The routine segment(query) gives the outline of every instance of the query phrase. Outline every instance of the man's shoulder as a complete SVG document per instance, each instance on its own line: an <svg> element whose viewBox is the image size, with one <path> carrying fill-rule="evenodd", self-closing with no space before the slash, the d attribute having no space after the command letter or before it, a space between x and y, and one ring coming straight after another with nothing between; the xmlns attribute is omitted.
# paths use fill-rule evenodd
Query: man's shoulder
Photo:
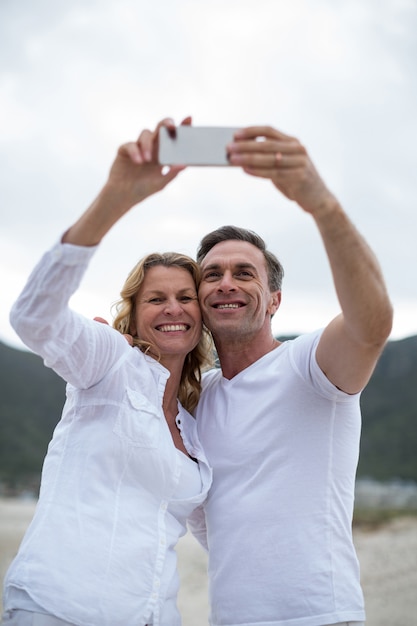
<svg viewBox="0 0 417 626"><path fill-rule="evenodd" d="M292 338L288 343L292 350L308 350L312 348L317 346L323 331L323 328L312 331L304 333Z"/></svg>
<svg viewBox="0 0 417 626"><path fill-rule="evenodd" d="M203 373L202 378L202 389L204 390L208 387L214 384L221 379L222 375L222 372L220 368L216 367L213 368Z"/></svg>

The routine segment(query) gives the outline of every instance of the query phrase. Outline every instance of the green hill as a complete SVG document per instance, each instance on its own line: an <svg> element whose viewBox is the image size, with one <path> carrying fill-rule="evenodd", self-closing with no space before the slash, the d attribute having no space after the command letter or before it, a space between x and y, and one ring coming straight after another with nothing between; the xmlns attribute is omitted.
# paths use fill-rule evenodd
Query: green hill
<svg viewBox="0 0 417 626"><path fill-rule="evenodd" d="M362 407L363 419L361 453L358 476L369 476L379 480L387 480L391 478L398 478L417 481L417 335L403 340L388 342L374 372L371 380L362 395Z"/></svg>
<svg viewBox="0 0 417 626"><path fill-rule="evenodd" d="M32 353L11 348L0 342L0 483L12 490L25 488L37 490L39 482L39 475L48 444L55 426L60 416L65 398L65 383L51 370L43 365L42 359Z"/></svg>
<svg viewBox="0 0 417 626"><path fill-rule="evenodd" d="M55 425L59 418L65 398L65 383L52 371L44 366L41 359L34 354L9 347L0 342L0 483L6 493L24 489L37 490L42 462ZM392 341L387 344L370 382L362 396L363 421L361 455L357 476L367 476L380 480L388 480L394 478L417 481L417 335L400 341Z"/></svg>

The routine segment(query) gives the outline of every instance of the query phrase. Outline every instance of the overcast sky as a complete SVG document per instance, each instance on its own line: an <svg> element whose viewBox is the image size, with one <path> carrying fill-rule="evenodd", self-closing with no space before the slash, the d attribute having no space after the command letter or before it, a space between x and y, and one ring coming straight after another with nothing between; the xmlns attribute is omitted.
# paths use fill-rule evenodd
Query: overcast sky
<svg viewBox="0 0 417 626"><path fill-rule="evenodd" d="M102 185L119 144L135 138L143 127L153 128L162 117L171 116L178 122L190 113L195 125L241 126L267 123L299 138L308 149L316 165L380 260L395 308L393 340L417 334L417 147L417 2L413 0L175 0L0 0L0 204L1 208L0 261L1 298L0 317L0 340L17 347L22 346L8 323L9 310L37 260L90 203ZM311 218L277 192L269 181L252 178L233 168L189 168L163 192L141 204L119 222L102 243L71 305L86 315L110 317L110 309L131 266L149 251L172 249L194 255L199 240L207 231L229 223L251 228L261 234L286 267L282 305L274 320L274 330L279 334L305 332L325 325L338 310L328 266L316 228Z"/></svg>

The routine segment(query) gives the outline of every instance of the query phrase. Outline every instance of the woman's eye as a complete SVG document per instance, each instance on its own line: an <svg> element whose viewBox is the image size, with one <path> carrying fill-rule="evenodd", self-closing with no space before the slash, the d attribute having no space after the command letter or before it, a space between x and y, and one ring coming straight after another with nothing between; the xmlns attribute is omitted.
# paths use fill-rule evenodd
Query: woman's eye
<svg viewBox="0 0 417 626"><path fill-rule="evenodd" d="M198 297L196 292L195 294L191 295L184 295L181 299L181 301L185 303L194 302L198 301Z"/></svg>

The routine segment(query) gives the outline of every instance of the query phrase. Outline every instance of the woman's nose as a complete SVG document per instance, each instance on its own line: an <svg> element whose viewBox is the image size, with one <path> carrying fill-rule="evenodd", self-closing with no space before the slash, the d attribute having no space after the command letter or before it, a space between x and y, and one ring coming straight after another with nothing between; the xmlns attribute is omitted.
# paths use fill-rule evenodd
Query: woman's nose
<svg viewBox="0 0 417 626"><path fill-rule="evenodd" d="M169 314L170 315L177 315L181 313L183 309L180 302L175 298L174 298L167 300L165 307L165 313Z"/></svg>

